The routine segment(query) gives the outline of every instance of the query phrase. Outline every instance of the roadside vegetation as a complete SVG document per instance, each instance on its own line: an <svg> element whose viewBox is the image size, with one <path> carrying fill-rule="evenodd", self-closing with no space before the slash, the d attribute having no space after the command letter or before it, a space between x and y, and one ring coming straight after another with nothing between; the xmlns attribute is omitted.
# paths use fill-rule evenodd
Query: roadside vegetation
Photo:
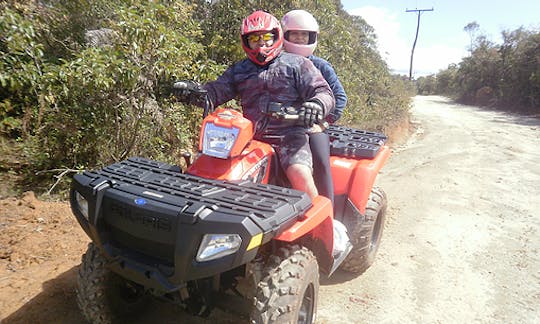
<svg viewBox="0 0 540 324"><path fill-rule="evenodd" d="M215 79L229 64L245 57L239 44L239 28L241 19L256 9L264 8L279 18L290 9L303 8L314 14L321 26L321 34L316 54L330 60L340 78L350 99L341 124L376 131L386 131L408 116L410 98L414 91L407 81L391 74L375 47L376 35L362 18L348 15L343 9L339 0L303 1L219 1L212 5L210 1L75 0L13 1L0 2L0 180L5 184L15 179L17 192L32 189L38 193L63 192L69 183L69 174L88 168L97 168L133 156L143 156L171 163L181 163L181 153L194 150L197 142L201 110L169 101L169 87L176 79L190 79L202 82Z"/></svg>
<svg viewBox="0 0 540 324"><path fill-rule="evenodd" d="M470 54L458 64L454 64L434 75L418 78L417 84L418 94L436 94L448 96L462 103L484 106L537 115L540 114L540 29L534 30L528 30L522 27L515 30L502 32L502 43L498 44L491 41L484 35L478 33L479 26L476 22L472 22L463 28L471 36Z"/></svg>

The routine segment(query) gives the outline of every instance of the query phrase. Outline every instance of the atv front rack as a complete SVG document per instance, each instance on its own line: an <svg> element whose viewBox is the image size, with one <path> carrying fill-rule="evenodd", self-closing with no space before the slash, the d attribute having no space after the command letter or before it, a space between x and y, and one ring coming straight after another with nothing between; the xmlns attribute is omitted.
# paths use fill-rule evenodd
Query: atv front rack
<svg viewBox="0 0 540 324"><path fill-rule="evenodd" d="M265 184L258 184L247 181L235 183L203 178L187 174L181 173L178 167L164 163L138 157L134 157L121 162L110 165L100 170L94 171L86 171L81 175L76 175L75 178L86 178L85 182L97 183L102 182L109 182L111 188L149 200L154 200L173 206L177 206L182 210L180 214L183 222L194 223L198 215L195 211L200 210L203 206L211 210L242 217L250 217L264 232L279 231L282 224L301 215L311 206L311 202L307 194L296 190ZM191 209L195 213L188 213Z"/></svg>
<svg viewBox="0 0 540 324"><path fill-rule="evenodd" d="M325 132L330 136L330 151L331 155L336 156L359 158L366 158L371 159L375 157L381 148L387 141L387 136L381 133L372 132L350 128L342 126L330 125Z"/></svg>

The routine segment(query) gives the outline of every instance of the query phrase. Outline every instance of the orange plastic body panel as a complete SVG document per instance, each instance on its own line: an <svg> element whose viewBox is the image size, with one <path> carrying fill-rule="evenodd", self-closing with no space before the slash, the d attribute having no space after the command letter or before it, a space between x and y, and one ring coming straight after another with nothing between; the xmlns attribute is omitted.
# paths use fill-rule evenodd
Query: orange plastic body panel
<svg viewBox="0 0 540 324"><path fill-rule="evenodd" d="M373 185L376 177L390 155L390 150L388 146L383 146L373 159L356 159L332 156L330 160L334 185L334 189L335 195L347 195L351 201L358 209L364 215L366 205Z"/></svg>
<svg viewBox="0 0 540 324"><path fill-rule="evenodd" d="M239 136L231 150L231 158L239 155L243 152L245 147L253 137L253 126L251 121L243 117L242 113L235 110L223 108L220 107L206 117L203 121L199 138L199 151L202 151L203 147L203 139L205 130L207 124L212 123L218 126L231 129L231 128L235 128L239 129Z"/></svg>
<svg viewBox="0 0 540 324"><path fill-rule="evenodd" d="M231 150L230 156L226 159L222 159L200 154L187 170L187 173L199 176L204 178L226 180L243 180L256 173L266 161L267 165L271 162L274 151L270 145L259 141L252 140L253 134L253 126L251 122L243 116L241 112L234 110L220 107L204 119L200 135L199 150L202 151L204 133L207 124L213 123L214 125L230 129L235 128L239 129L238 137L234 145ZM266 172L262 181L264 183L268 183L270 168L266 167Z"/></svg>
<svg viewBox="0 0 540 324"><path fill-rule="evenodd" d="M256 172L260 166L260 162L266 157L270 164L274 152L272 147L268 144L253 140L249 144L245 149L243 153L232 158L226 159L222 159L200 154L187 170L187 173L210 179L231 180L229 181L247 179L248 176ZM270 168L267 169L262 183L268 183Z"/></svg>
<svg viewBox="0 0 540 324"><path fill-rule="evenodd" d="M298 240L307 235L311 237L311 242L321 242L323 248L314 250L319 262L320 267L323 271L328 272L332 266L333 262L332 254L334 241L333 234L333 209L330 200L323 196L317 196L312 200L313 205L306 213L304 218L298 221L289 228L273 239L284 242L293 242Z"/></svg>
<svg viewBox="0 0 540 324"><path fill-rule="evenodd" d="M311 208L306 213L303 219L299 220L288 229L275 237L276 240L291 242L300 238L316 228L327 219L333 219L333 209L330 201L328 198L319 195L313 199ZM329 232L331 237L333 234L333 230Z"/></svg>

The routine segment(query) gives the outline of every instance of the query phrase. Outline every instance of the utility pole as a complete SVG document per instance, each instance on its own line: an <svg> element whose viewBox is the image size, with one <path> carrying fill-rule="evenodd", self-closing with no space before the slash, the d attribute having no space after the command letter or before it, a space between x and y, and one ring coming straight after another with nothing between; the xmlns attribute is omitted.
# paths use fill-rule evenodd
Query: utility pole
<svg viewBox="0 0 540 324"><path fill-rule="evenodd" d="M430 9L418 9L410 10L406 9L406 12L417 12L417 24L416 33L411 53L410 61L409 76L409 80L412 80L413 57L418 36L420 23L420 17L422 12L429 11L433 11L434 9L432 8Z"/></svg>

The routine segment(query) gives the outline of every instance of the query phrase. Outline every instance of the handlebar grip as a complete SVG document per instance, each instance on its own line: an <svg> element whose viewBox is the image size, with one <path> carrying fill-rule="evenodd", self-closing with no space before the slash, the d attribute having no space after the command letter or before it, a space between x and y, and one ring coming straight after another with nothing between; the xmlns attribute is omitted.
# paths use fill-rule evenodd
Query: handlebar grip
<svg viewBox="0 0 540 324"><path fill-rule="evenodd" d="M295 114L286 114L282 115L282 118L286 120L290 120L292 121L297 120L299 119L299 115Z"/></svg>

